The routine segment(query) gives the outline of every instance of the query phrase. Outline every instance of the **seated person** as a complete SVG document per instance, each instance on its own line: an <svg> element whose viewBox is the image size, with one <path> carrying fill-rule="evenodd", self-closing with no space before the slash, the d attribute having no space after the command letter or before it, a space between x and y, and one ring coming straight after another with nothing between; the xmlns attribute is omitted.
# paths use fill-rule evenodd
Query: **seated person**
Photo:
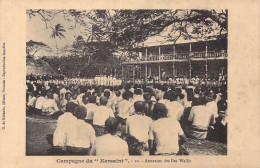
<svg viewBox="0 0 260 168"><path fill-rule="evenodd" d="M209 126L213 125L215 123L214 114L213 110L210 108L206 106L207 100L205 96L203 95L201 95L198 102L199 104L199 105L192 107L188 120L190 122L188 127L186 130L187 135L189 135L189 137L196 139L206 139L208 131L209 131Z"/></svg>
<svg viewBox="0 0 260 168"><path fill-rule="evenodd" d="M177 101L177 97L178 97L176 93L171 91L170 94L170 102L169 100L166 104L167 110L168 108L168 112L167 114L168 118L178 119L176 120L180 121L182 116L183 116L184 108L182 104Z"/></svg>
<svg viewBox="0 0 260 168"><path fill-rule="evenodd" d="M46 92L47 91L43 90L41 91L40 92L40 96L36 99L35 106L35 113L38 114L42 114L42 106L43 104L46 100Z"/></svg>
<svg viewBox="0 0 260 168"><path fill-rule="evenodd" d="M219 142L226 143L227 143L227 102L224 103L220 104L219 105L219 116L216 120L216 124L214 126L214 140Z"/></svg>
<svg viewBox="0 0 260 168"><path fill-rule="evenodd" d="M108 101L108 98L104 96L101 96L100 101L100 106L97 106L93 114L93 127L95 128L96 132L96 136L100 136L104 134L105 132L105 122L108 118L113 117L114 117L114 113L113 113L112 109L106 106Z"/></svg>
<svg viewBox="0 0 260 168"><path fill-rule="evenodd" d="M152 119L144 114L144 103L140 101L136 101L134 105L135 111L134 115L131 116L127 118L126 123L126 133L128 133L132 136L134 136L138 141L143 143L144 149L144 150L148 150L148 137L149 127L152 122Z"/></svg>
<svg viewBox="0 0 260 168"><path fill-rule="evenodd" d="M69 128L71 124L69 123L76 123L74 122L78 119L72 114L74 110L78 105L72 102L70 102L66 104L66 109L65 113L60 116L59 117L57 121L57 126L54 132L53 137L53 146L65 147L66 145L66 132Z"/></svg>
<svg viewBox="0 0 260 168"><path fill-rule="evenodd" d="M86 96L88 95L84 95L82 98L83 104L84 102L84 107L86 108L88 112L85 120L89 123L92 124L93 122L93 117L94 113L98 106L96 104L96 96L92 95Z"/></svg>
<svg viewBox="0 0 260 168"><path fill-rule="evenodd" d="M119 124L116 118L108 118L105 123L105 128L107 132L107 134L101 136L96 138L96 140L90 151L90 155L99 156L128 156L129 154L128 148L128 144L122 139L116 136L117 129Z"/></svg>
<svg viewBox="0 0 260 168"><path fill-rule="evenodd" d="M147 116L152 117L153 114L152 113L154 105L154 102L150 99L152 98L152 94L149 92L145 93L143 96L145 101L144 104L144 112Z"/></svg>
<svg viewBox="0 0 260 168"><path fill-rule="evenodd" d="M70 122L67 127L60 128L57 127L56 131L55 129L55 133L58 128L60 132L64 134L60 134L60 138L63 139L63 144L59 144L66 149L66 153L71 154L88 155L90 150L90 148L93 144L95 140L95 132L92 126L83 120L86 116L86 111L88 110L82 106L77 106L74 110Z"/></svg>
<svg viewBox="0 0 260 168"><path fill-rule="evenodd" d="M42 107L42 113L47 115L51 115L54 114L54 113L59 111L59 110L55 101L52 93L50 92L47 93L47 98L43 104Z"/></svg>
<svg viewBox="0 0 260 168"><path fill-rule="evenodd" d="M125 120L131 115L132 111L131 112L132 108L132 103L128 100L130 99L130 95L129 91L125 91L127 92L124 92L122 96L123 98L123 100L117 103L119 104L117 106L118 110L118 115L117 120L118 118L118 122L125 124Z"/></svg>
<svg viewBox="0 0 260 168"><path fill-rule="evenodd" d="M179 151L179 147L182 143L186 142L186 137L178 121L167 118L167 115L168 111L165 105L160 103L156 103L154 106L153 113L153 118L155 121L150 125L149 130L149 146L150 154L153 155L176 155ZM179 145L179 137L181 141Z"/></svg>

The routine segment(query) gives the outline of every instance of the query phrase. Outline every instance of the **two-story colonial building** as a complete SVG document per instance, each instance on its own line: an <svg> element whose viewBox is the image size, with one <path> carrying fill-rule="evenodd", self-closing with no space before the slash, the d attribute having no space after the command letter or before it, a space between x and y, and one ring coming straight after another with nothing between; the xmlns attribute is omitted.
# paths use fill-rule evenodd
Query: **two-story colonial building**
<svg viewBox="0 0 260 168"><path fill-rule="evenodd" d="M184 78L189 79L197 77L201 79L214 80L219 81L223 76L227 76L227 38L221 39L205 41L196 41L178 40L174 43L163 43L165 44L157 43L143 44L134 47L133 52L136 53L136 59L130 59L122 63L122 76L124 81L133 83L140 82L140 81L145 83L153 81L159 82L166 81L170 78ZM126 71L125 69L129 69Z"/></svg>

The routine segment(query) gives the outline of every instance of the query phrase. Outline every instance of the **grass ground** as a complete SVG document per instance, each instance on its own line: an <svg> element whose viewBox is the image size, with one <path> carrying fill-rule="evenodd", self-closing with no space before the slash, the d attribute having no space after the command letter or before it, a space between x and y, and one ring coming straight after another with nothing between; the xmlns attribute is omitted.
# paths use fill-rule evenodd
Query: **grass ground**
<svg viewBox="0 0 260 168"><path fill-rule="evenodd" d="M48 155L48 151L51 147L52 146L48 143L47 136L53 134L53 133L57 125L56 120L47 119L46 117L36 116L26 117L26 154L29 155ZM197 140L188 138L188 141L183 145L189 153L191 155L226 155L227 153L227 145L221 143L204 140Z"/></svg>

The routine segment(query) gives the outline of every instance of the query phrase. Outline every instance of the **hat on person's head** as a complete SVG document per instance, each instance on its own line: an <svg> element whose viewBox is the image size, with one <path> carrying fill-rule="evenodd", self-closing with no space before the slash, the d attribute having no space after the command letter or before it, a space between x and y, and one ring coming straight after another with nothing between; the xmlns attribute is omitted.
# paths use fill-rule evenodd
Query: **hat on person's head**
<svg viewBox="0 0 260 168"><path fill-rule="evenodd" d="M87 109L85 107L81 106L78 106L74 109L73 114L73 115L79 119L85 119L87 114Z"/></svg>
<svg viewBox="0 0 260 168"><path fill-rule="evenodd" d="M68 102L66 105L66 111L69 112L73 112L74 110L78 105L72 102Z"/></svg>

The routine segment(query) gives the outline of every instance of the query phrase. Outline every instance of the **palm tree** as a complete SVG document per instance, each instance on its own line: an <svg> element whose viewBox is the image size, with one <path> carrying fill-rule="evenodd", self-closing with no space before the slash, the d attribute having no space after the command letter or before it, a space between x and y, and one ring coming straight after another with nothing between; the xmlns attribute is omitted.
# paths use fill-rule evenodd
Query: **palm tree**
<svg viewBox="0 0 260 168"><path fill-rule="evenodd" d="M60 39L65 38L64 34L62 34L62 32L66 32L64 28L61 24L59 24L55 25L55 28L53 28L51 27L53 31L52 32L51 36L50 37L55 39L57 54L58 57L58 47L56 37L59 37ZM60 68L60 62L59 64L59 70Z"/></svg>

